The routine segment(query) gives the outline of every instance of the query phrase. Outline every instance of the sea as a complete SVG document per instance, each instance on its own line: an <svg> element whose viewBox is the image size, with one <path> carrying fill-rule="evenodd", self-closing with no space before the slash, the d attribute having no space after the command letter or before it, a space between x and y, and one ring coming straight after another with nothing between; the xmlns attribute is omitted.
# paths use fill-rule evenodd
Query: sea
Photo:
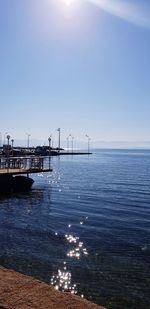
<svg viewBox="0 0 150 309"><path fill-rule="evenodd" d="M150 150L134 149L127 150L99 149L93 149L91 155L64 155L51 158L52 172L30 175L35 181L30 192L16 194L0 198L0 265L34 277L53 285L57 290L78 295L100 305L104 306L109 309L150 309Z"/></svg>

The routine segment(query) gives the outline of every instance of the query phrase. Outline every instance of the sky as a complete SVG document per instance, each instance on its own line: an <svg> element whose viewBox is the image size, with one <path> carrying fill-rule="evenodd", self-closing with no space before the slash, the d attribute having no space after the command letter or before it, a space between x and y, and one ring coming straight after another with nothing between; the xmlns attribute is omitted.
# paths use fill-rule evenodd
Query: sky
<svg viewBox="0 0 150 309"><path fill-rule="evenodd" d="M1 144L7 132L15 140L26 140L29 133L31 140L39 140L46 144L51 133L54 140L57 140L57 129L61 128L61 139L65 141L69 134L73 135L75 141L86 141L86 133L94 144L118 142L141 143L150 141L150 0L143 0L31 0L0 0L0 111L1 115L0 128Z"/></svg>

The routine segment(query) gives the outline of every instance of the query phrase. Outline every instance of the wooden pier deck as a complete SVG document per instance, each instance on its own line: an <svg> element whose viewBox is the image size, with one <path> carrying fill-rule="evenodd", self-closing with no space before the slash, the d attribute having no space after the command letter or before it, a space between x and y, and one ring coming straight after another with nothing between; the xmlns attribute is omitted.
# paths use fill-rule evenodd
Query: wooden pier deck
<svg viewBox="0 0 150 309"><path fill-rule="evenodd" d="M11 168L2 168L4 169L0 169L0 175L8 174L11 175L28 174L36 173L49 172L53 170L51 168L45 169L47 168L43 169L40 169L36 168L38 169L34 168L36 169L30 168L17 168L11 169L13 168L9 169Z"/></svg>

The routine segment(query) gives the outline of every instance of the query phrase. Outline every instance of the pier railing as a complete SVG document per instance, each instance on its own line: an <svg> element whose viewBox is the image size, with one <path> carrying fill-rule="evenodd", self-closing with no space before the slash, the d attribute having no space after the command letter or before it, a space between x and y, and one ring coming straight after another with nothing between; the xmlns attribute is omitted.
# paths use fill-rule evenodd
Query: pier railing
<svg viewBox="0 0 150 309"><path fill-rule="evenodd" d="M29 157L1 157L0 160L0 174L10 174L21 173L19 174L28 173L33 173L40 172L51 171L50 165L45 167L44 165L46 157L40 157L31 156Z"/></svg>

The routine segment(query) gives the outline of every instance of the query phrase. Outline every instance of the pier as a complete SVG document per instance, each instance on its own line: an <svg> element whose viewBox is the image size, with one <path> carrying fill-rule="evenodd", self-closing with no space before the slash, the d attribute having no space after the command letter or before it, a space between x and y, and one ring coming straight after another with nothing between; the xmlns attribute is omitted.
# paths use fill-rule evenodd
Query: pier
<svg viewBox="0 0 150 309"><path fill-rule="evenodd" d="M73 151L62 151L58 154L61 155L91 155L92 153L91 152L77 151L71 152Z"/></svg>
<svg viewBox="0 0 150 309"><path fill-rule="evenodd" d="M8 152L8 148L6 147L0 147L0 157L7 156L14 156L18 157L31 156L51 156L70 155L90 155L93 153L88 149L87 151L83 150L69 149L70 150L56 147L58 148L54 148L47 146L39 146L35 147L13 147L13 149L10 147Z"/></svg>
<svg viewBox="0 0 150 309"><path fill-rule="evenodd" d="M51 156L58 156L67 155L71 156L76 155L91 155L89 145L88 147L88 152L76 150L70 149L65 150L65 149L59 147L55 148L51 147L49 142L49 146L45 146L29 147L15 147L10 145L8 140L8 144L2 146L4 147L0 147L0 195L22 191L26 191L30 189L34 181L32 178L29 178L29 174L37 173L50 172L52 171L50 164Z"/></svg>
<svg viewBox="0 0 150 309"><path fill-rule="evenodd" d="M0 175L4 175L9 174L9 175L26 174L36 173L43 172L47 172L52 171L52 170L49 163L49 167L45 166L45 160L46 158L41 156L37 157L38 156L28 156L26 157L0 157Z"/></svg>
<svg viewBox="0 0 150 309"><path fill-rule="evenodd" d="M28 191L31 187L34 182L34 180L28 176L30 175L28 174L38 173L49 172L53 171L52 170L50 166L50 158L49 156L49 161L47 163L46 157L29 156L25 157L0 157L0 195L2 195L19 192ZM46 165L45 163L46 160Z"/></svg>

